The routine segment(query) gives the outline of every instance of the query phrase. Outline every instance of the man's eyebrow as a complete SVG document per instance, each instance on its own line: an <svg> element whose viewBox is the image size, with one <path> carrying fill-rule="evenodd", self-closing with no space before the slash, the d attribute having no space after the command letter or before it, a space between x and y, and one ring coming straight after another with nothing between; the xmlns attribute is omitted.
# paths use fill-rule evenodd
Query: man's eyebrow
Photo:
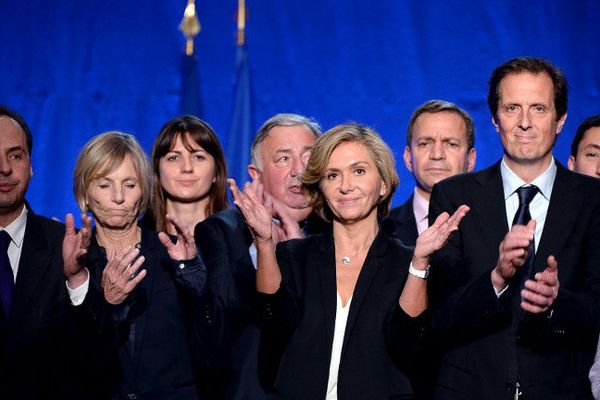
<svg viewBox="0 0 600 400"><path fill-rule="evenodd" d="M592 148L595 149L599 149L600 151L600 144L594 143L590 143L586 145L585 145L584 149Z"/></svg>

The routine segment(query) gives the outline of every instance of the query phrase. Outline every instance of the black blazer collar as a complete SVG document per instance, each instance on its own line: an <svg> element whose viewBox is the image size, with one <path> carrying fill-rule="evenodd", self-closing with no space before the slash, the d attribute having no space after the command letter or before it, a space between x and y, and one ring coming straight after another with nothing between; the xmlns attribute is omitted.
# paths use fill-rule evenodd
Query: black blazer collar
<svg viewBox="0 0 600 400"><path fill-rule="evenodd" d="M333 337L337 302L336 273L335 244L334 244L332 226L322 235L319 245L319 251L315 252L314 258L308 261L316 264L321 276L321 290L325 320L325 328L328 336ZM342 353L343 357L346 342L351 334L360 312L361 307L367 295L374 278L383 265L382 258L386 253L390 244L390 240L388 236L380 227L379 231L368 252L354 289L344 336L344 343Z"/></svg>

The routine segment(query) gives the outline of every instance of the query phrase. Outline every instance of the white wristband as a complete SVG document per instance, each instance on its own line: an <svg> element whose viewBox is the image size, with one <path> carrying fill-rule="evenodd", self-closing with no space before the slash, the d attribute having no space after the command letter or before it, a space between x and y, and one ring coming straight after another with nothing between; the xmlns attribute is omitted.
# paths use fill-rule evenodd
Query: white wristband
<svg viewBox="0 0 600 400"><path fill-rule="evenodd" d="M427 279L429 275L430 271L430 265L429 265L425 268L427 269L421 270L414 268L411 261L408 272L412 275L421 279Z"/></svg>

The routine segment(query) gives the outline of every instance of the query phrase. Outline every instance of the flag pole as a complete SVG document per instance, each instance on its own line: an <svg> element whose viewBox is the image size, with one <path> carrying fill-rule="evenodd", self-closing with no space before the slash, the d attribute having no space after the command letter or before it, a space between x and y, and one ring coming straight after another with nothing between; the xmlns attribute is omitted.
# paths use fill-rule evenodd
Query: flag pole
<svg viewBox="0 0 600 400"><path fill-rule="evenodd" d="M194 55L194 39L196 35L198 35L201 30L201 26L198 18L197 17L195 5L195 0L188 0L187 6L184 11L184 14L179 26L179 30L182 32L186 39L185 55L190 56Z"/></svg>
<svg viewBox="0 0 600 400"><path fill-rule="evenodd" d="M245 4L245 0L238 0L237 26L237 46L244 46L245 42L245 21L246 15Z"/></svg>

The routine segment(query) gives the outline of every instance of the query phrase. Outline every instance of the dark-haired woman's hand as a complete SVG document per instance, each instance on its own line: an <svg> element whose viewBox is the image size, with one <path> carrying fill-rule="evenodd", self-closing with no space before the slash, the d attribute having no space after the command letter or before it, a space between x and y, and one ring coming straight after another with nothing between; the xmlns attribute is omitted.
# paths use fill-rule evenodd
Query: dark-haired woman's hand
<svg viewBox="0 0 600 400"><path fill-rule="evenodd" d="M177 234L177 239L176 244L172 242L170 236L163 232L158 233L159 239L166 249L169 255L172 259L177 261L193 259L197 254L197 249L194 236L190 231L189 227L183 224L172 214L167 214L166 218L172 223L176 230Z"/></svg>

